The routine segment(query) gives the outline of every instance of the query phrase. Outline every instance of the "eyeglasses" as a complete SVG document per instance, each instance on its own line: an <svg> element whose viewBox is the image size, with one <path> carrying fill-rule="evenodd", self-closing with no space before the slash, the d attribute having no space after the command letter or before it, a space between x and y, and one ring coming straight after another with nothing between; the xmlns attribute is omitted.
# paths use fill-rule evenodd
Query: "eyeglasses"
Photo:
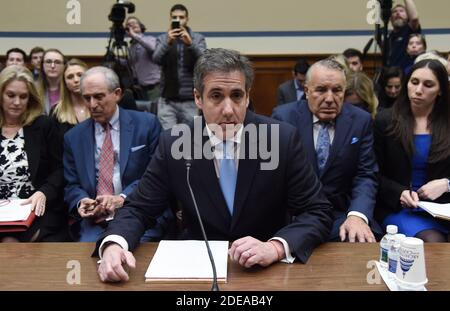
<svg viewBox="0 0 450 311"><path fill-rule="evenodd" d="M55 60L47 59L45 61L44 59L44 64L50 66L53 64L56 66L58 66L63 65L63 61L59 60Z"/></svg>

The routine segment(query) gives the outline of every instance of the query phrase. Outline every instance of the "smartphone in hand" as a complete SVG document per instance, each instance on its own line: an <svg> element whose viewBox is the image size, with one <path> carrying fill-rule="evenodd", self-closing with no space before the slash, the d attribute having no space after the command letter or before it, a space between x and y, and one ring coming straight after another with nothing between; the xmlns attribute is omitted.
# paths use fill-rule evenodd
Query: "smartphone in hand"
<svg viewBox="0 0 450 311"><path fill-rule="evenodd" d="M176 20L173 20L171 24L171 29L176 29L180 28L180 21Z"/></svg>

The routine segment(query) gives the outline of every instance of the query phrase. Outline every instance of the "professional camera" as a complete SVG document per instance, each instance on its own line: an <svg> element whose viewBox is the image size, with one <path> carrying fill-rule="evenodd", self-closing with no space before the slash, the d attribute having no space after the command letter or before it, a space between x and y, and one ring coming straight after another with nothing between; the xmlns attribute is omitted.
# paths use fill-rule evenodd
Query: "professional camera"
<svg viewBox="0 0 450 311"><path fill-rule="evenodd" d="M380 6L382 11L382 18L384 23L387 24L388 24L391 16L391 12L393 4L393 0L377 0L380 2Z"/></svg>
<svg viewBox="0 0 450 311"><path fill-rule="evenodd" d="M111 28L111 34L113 38L114 36L115 41L115 45L120 47L126 45L124 40L125 34L125 29L123 25L126 15L126 8L128 11L128 13L134 13L135 9L135 5L129 1L125 1L117 0L117 3L114 4L108 17L109 20L113 22L113 26Z"/></svg>
<svg viewBox="0 0 450 311"><path fill-rule="evenodd" d="M108 15L108 19L112 22L112 26L110 29L110 34L103 62L103 65L115 71L119 77L122 89L134 89L136 77L134 75L129 63L127 44L125 41L125 37L126 31L123 24L127 13L135 13L135 5L128 1L117 0L117 2L112 7L110 14Z"/></svg>

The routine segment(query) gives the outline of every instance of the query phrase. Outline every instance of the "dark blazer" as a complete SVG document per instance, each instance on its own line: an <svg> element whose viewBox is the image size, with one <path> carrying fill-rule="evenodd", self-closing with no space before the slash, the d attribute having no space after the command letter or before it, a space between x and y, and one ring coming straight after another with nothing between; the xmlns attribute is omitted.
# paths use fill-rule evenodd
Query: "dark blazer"
<svg viewBox="0 0 450 311"><path fill-rule="evenodd" d="M119 108L120 136L120 173L122 185L122 193L128 195L133 191L145 170L156 148L161 130L160 124L154 115L147 113L132 111ZM71 215L77 215L76 210L78 202L85 197L96 198L96 192L95 145L95 123L92 119L88 119L68 131L64 137L64 176L67 182L65 189L64 200L68 205Z"/></svg>
<svg viewBox="0 0 450 311"><path fill-rule="evenodd" d="M401 211L400 197L402 192L410 189L412 176L412 168L411 159L406 152L401 143L392 136L388 134L388 128L392 119L392 108L381 111L377 116L374 125L375 149L380 170L379 175L379 190L377 199L376 216L380 223L388 214ZM450 158L439 162L428 164L426 182L437 179L450 177ZM445 203L450 203L450 193L445 193L434 202Z"/></svg>
<svg viewBox="0 0 450 311"><path fill-rule="evenodd" d="M347 216L348 212L355 211L362 213L367 217L373 230L378 233L381 229L374 221L373 215L377 190L377 175L378 169L373 148L372 120L370 115L365 111L350 104L344 103L341 112L335 120L335 133L328 159L323 172L319 175L313 137L313 116L306 101L300 101L283 105L275 108L272 117L279 120L287 122L295 126L299 131L309 162L313 167L323 185L324 192L334 208L335 222L331 238L337 237L339 233L339 228Z"/></svg>
<svg viewBox="0 0 450 311"><path fill-rule="evenodd" d="M278 89L277 94L278 105L280 105L292 102L297 101L297 92L294 79L285 82L280 85L279 85ZM301 99L306 99L306 97L304 93Z"/></svg>
<svg viewBox="0 0 450 311"><path fill-rule="evenodd" d="M297 258L305 263L315 247L319 244L327 240L332 221L331 206L322 193L320 184L311 167L308 163L296 130L289 125L276 123L271 119L247 111L244 124L255 124L260 138L244 136L241 145L241 154L246 154L247 158L239 160L237 181L233 217L228 211L215 169L213 159L193 157L190 180L203 221L208 238L212 240L234 240L249 235L264 241L274 236L284 238ZM104 235L116 234L122 236L127 240L130 250L136 248L139 237L146 228L153 225L171 197L176 198L183 208L183 230L180 239L202 239L192 199L186 181L186 162L183 158L175 159L171 150L172 146L179 146L178 136L171 136L170 131L165 131L161 136L158 148L136 190L127 198L126 208L120 209ZM261 170L261 165L264 161L258 156L252 159L248 157L248 150L267 139L270 146L277 150L278 164L273 170ZM192 156L192 148L201 151L204 145L206 150L211 150L209 139L206 134L201 144L193 141L187 156ZM258 125L279 125L279 135L275 141L270 140L272 128L267 126L268 132L260 131ZM292 222L288 224L288 211L295 216ZM195 135L192 122L190 135ZM200 135L204 125L198 127ZM98 247L102 239L97 242Z"/></svg>
<svg viewBox="0 0 450 311"><path fill-rule="evenodd" d="M62 160L62 142L50 118L46 116L39 116L29 125L23 127L25 144L24 147L27 155L31 180L36 191L40 191L44 193L46 197L46 211L41 220L41 232L38 239L43 240L61 241L67 238L66 232L67 226L67 212L63 204L63 196L64 182Z"/></svg>

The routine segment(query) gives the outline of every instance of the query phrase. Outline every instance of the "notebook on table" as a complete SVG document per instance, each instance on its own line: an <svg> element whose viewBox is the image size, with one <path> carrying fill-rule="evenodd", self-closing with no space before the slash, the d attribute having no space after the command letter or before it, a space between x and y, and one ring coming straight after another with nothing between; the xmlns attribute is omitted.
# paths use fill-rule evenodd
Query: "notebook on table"
<svg viewBox="0 0 450 311"><path fill-rule="evenodd" d="M34 212L31 211L31 204L21 205L24 199L8 199L4 200L0 200L0 232L17 232L26 231L31 225L36 217Z"/></svg>

